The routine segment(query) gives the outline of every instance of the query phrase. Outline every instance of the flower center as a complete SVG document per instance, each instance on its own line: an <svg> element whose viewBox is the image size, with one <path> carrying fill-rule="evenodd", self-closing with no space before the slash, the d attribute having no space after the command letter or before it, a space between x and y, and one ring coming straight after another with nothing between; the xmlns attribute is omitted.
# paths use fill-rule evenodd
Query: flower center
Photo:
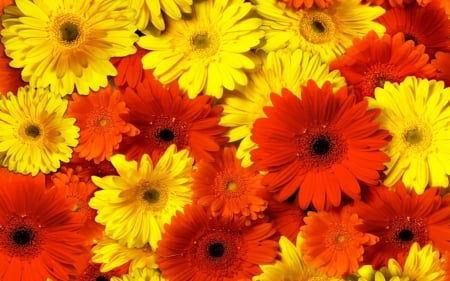
<svg viewBox="0 0 450 281"><path fill-rule="evenodd" d="M38 138L41 134L41 132L39 126L32 124L30 125L28 125L25 129L25 135L34 139Z"/></svg>
<svg viewBox="0 0 450 281"><path fill-rule="evenodd" d="M386 237L379 237L387 241L391 241L392 245L398 248L403 250L408 249L413 242L417 242L421 245L425 244L428 240L428 232L425 224L422 218L404 217L394 217L390 222L387 229L392 229L392 231L387 232Z"/></svg>
<svg viewBox="0 0 450 281"><path fill-rule="evenodd" d="M226 188L227 190L231 191L235 191L238 187L239 186L235 183L237 182L231 181L227 183Z"/></svg>
<svg viewBox="0 0 450 281"><path fill-rule="evenodd" d="M155 189L149 189L144 192L143 199L150 203L157 203L159 201L160 195L159 191Z"/></svg>
<svg viewBox="0 0 450 281"><path fill-rule="evenodd" d="M210 45L210 40L207 33L203 34L198 34L192 37L192 43L195 47L195 49L205 49L209 47Z"/></svg>
<svg viewBox="0 0 450 281"><path fill-rule="evenodd" d="M96 277L95 281L109 281L110 279L104 276L100 276Z"/></svg>
<svg viewBox="0 0 450 281"><path fill-rule="evenodd" d="M79 32L78 25L72 22L63 22L65 23L61 24L60 29L61 39L69 43L71 43L77 39L79 35Z"/></svg>
<svg viewBox="0 0 450 281"><path fill-rule="evenodd" d="M306 11L308 12L303 11L303 16L300 21L300 26L299 31L302 36L308 41L312 43L317 44L328 42L332 39L335 33L335 25L332 18L324 12L314 10Z"/></svg>
<svg viewBox="0 0 450 281"><path fill-rule="evenodd" d="M219 48L220 43L219 36L217 32L211 29L211 27L207 27L193 32L188 35L188 39L189 45L188 49L192 51L193 56L196 58L209 58L215 55Z"/></svg>
<svg viewBox="0 0 450 281"><path fill-rule="evenodd" d="M175 137L174 132L166 127L158 132L158 136L161 140L166 141L168 142L173 140Z"/></svg>
<svg viewBox="0 0 450 281"><path fill-rule="evenodd" d="M148 149L150 151L157 149L165 150L171 144L176 144L177 148L181 149L186 147L188 144L188 133L189 131L188 124L173 117L165 116L158 116L151 121L138 127L141 132L140 137L142 138L141 141Z"/></svg>
<svg viewBox="0 0 450 281"><path fill-rule="evenodd" d="M208 246L208 252L211 257L215 258L219 258L223 256L225 252L225 248L222 242L214 242Z"/></svg>
<svg viewBox="0 0 450 281"><path fill-rule="evenodd" d="M311 152L314 154L321 155L319 156L325 155L330 151L332 144L328 136L320 135L312 141L311 146Z"/></svg>
<svg viewBox="0 0 450 281"><path fill-rule="evenodd" d="M430 147L432 140L432 136L431 129L425 124L418 122L418 123L408 126L403 130L402 136L401 136L404 144L407 148L411 149L416 152L422 152Z"/></svg>
<svg viewBox="0 0 450 281"><path fill-rule="evenodd" d="M144 208L154 212L158 212L163 209L166 205L168 201L168 191L167 187L157 182L144 181L139 184L137 193L138 195L138 199L141 203L141 206Z"/></svg>
<svg viewBox="0 0 450 281"><path fill-rule="evenodd" d="M384 87L385 82L389 81L390 82L401 82L402 80L394 66L387 64L374 64L364 73L362 81L357 85L358 100L362 100L366 96L370 97L374 97L375 88L380 87Z"/></svg>
<svg viewBox="0 0 450 281"><path fill-rule="evenodd" d="M61 50L76 48L82 43L83 43L87 32L82 24L82 20L79 15L73 14L59 14L51 19L49 30L50 37L54 39L58 43Z"/></svg>
<svg viewBox="0 0 450 281"><path fill-rule="evenodd" d="M398 231L397 238L399 239L406 242L412 241L414 238L414 234L411 230L407 229L402 229L399 233Z"/></svg>
<svg viewBox="0 0 450 281"><path fill-rule="evenodd" d="M105 134L110 133L114 125L113 126L114 122L112 115L107 109L103 107L100 107L90 112L89 116L86 122L89 129L95 134L101 135Z"/></svg>
<svg viewBox="0 0 450 281"><path fill-rule="evenodd" d="M23 227L18 229L17 229L13 232L11 236L12 239L16 244L22 246L31 243L33 239L33 235L32 230L28 228Z"/></svg>

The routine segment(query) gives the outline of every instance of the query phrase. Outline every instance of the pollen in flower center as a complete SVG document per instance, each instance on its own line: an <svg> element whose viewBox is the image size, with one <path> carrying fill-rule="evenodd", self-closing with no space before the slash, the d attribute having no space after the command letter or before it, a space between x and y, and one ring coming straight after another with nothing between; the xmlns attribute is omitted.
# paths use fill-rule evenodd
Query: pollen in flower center
<svg viewBox="0 0 450 281"><path fill-rule="evenodd" d="M325 31L325 27L323 25L320 21L313 21L312 26L313 30L317 32L321 33Z"/></svg>
<svg viewBox="0 0 450 281"><path fill-rule="evenodd" d="M41 135L41 131L39 127L39 126L32 124L30 125L28 125L25 129L25 135L27 135L27 136L35 139L39 137Z"/></svg>
<svg viewBox="0 0 450 281"><path fill-rule="evenodd" d="M139 200L142 208L147 209L151 211L158 212L163 209L168 201L168 190L166 186L161 184L157 182L144 181L139 184L137 194Z"/></svg>
<svg viewBox="0 0 450 281"><path fill-rule="evenodd" d="M332 18L330 16L323 12L312 10L306 12L302 11L303 14L299 24L299 33L308 41L314 44L318 44L328 42L332 39L335 33L335 25Z"/></svg>
<svg viewBox="0 0 450 281"><path fill-rule="evenodd" d="M405 128L401 136L403 140L404 145L409 148L414 150L418 152L421 152L427 149L431 145L432 137L430 128L426 124L418 123L414 124Z"/></svg>
<svg viewBox="0 0 450 281"><path fill-rule="evenodd" d="M32 231L30 229L24 228L19 228L12 233L12 239L17 245L21 245L22 246L28 244L32 241L33 237Z"/></svg>
<svg viewBox="0 0 450 281"><path fill-rule="evenodd" d="M59 51L64 51L68 49L76 48L83 42L87 32L81 23L82 21L78 15L74 14L59 14L51 19L49 30L49 34L51 38L58 43Z"/></svg>
<svg viewBox="0 0 450 281"><path fill-rule="evenodd" d="M194 57L199 58L209 58L215 55L219 48L219 37L218 33L211 29L211 26L206 28L199 28L201 29L190 33L188 36L189 46L190 51Z"/></svg>
<svg viewBox="0 0 450 281"><path fill-rule="evenodd" d="M149 189L144 192L143 199L150 203L155 203L159 201L160 195L159 191L151 188L152 189Z"/></svg>
<svg viewBox="0 0 450 281"><path fill-rule="evenodd" d="M232 181L231 181L227 183L226 188L226 189L230 191L234 191L236 190L238 186L237 186L236 182Z"/></svg>
<svg viewBox="0 0 450 281"><path fill-rule="evenodd" d="M223 256L225 252L225 248L222 242L214 242L208 246L208 252L211 257L215 258L219 258Z"/></svg>
<svg viewBox="0 0 450 281"><path fill-rule="evenodd" d="M205 49L209 47L210 45L210 40L207 33L203 34L198 34L193 37L192 42L196 49Z"/></svg>
<svg viewBox="0 0 450 281"><path fill-rule="evenodd" d="M73 42L74 41L78 38L79 34L79 30L78 25L72 22L63 22L65 23L61 24L60 29L61 39L69 43Z"/></svg>

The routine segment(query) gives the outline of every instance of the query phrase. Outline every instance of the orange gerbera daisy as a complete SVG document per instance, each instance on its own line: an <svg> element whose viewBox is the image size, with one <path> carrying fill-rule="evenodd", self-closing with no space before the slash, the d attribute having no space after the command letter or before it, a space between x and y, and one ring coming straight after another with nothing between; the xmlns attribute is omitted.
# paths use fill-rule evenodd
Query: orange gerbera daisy
<svg viewBox="0 0 450 281"><path fill-rule="evenodd" d="M227 129L218 125L223 108L218 106L212 106L212 98L207 96L201 96L191 99L186 95L181 95L178 85L174 82L167 91L157 80L147 79L137 87L136 91L128 87L122 97L130 109L130 113L125 119L138 128L140 132L137 136L124 138L120 150L129 159L140 160L143 154L162 154L170 144L176 144L178 150L188 148L196 161L203 159L209 161L214 159L211 153L219 151L221 145L227 142L227 138L221 136Z"/></svg>
<svg viewBox="0 0 450 281"><path fill-rule="evenodd" d="M328 8L332 6L337 0L278 0L278 1L286 3L288 7L296 9L301 9L308 8L306 9L313 7L314 5L319 8Z"/></svg>
<svg viewBox="0 0 450 281"><path fill-rule="evenodd" d="M450 87L450 52L445 52L447 53L441 52L437 52L435 55L436 58L432 61L432 64L437 68L438 72L437 77L439 80L443 80L445 83L446 87Z"/></svg>
<svg viewBox="0 0 450 281"><path fill-rule="evenodd" d="M198 168L193 174L193 201L210 209L213 216L223 216L227 218L240 217L245 217L246 223L250 224L252 220L264 217L263 211L267 208L267 201L264 199L265 195L265 188L261 183L262 176L257 170L252 167L245 168L241 166L241 161L236 156L236 148L233 146L223 148L220 154L216 157L214 162L200 161L198 164Z"/></svg>
<svg viewBox="0 0 450 281"><path fill-rule="evenodd" d="M363 224L358 229L363 232L367 232L378 236L381 240L376 244L366 248L364 259L366 263L370 263L375 267L385 266L390 258L395 258L401 264L403 263L413 242L417 242L422 247L428 243L432 243L435 248L441 252L450 249L450 233L449 229L450 221L450 197L443 199L439 193L439 189L435 188L431 188L425 189L424 193L419 195L413 190L409 194L402 183L396 185L395 190L391 190L386 187L374 187L370 188L371 193L366 202L357 202L354 206L354 212L358 214L363 220Z"/></svg>
<svg viewBox="0 0 450 281"><path fill-rule="evenodd" d="M295 202L279 202L272 200L270 200L267 208L265 213L269 219L270 219L277 231L280 236L284 236L294 243L296 242L297 236L299 232L301 227L304 223L303 219L305 215L305 211L299 208Z"/></svg>
<svg viewBox="0 0 450 281"><path fill-rule="evenodd" d="M297 201L301 209L306 209L311 202L315 208L320 210L332 206L339 206L341 202L341 191L351 198L358 199L360 192L359 181L374 185L378 183L380 171L384 169L384 163L390 159L380 149L387 144L388 132L379 129L379 124L374 121L379 114L378 110L368 110L366 100L355 104L355 97L348 94L345 87L333 94L331 85L328 81L321 89L313 81L309 81L306 87L302 87L302 100L284 88L281 95L271 94L273 106L264 108L267 118L259 118L254 124L252 139L259 147L251 152L252 159L259 168L267 172L262 181L267 186L268 190L275 193L275 198L279 201L283 201L294 195L298 190Z"/></svg>
<svg viewBox="0 0 450 281"><path fill-rule="evenodd" d="M116 87L123 88L130 87L136 89L137 85L143 81L148 76L153 77L153 71L154 70L144 70L141 59L148 51L136 45L137 51L136 53L125 57L115 58L111 60L117 70L118 74L114 78L114 83ZM153 79L155 78L148 78Z"/></svg>
<svg viewBox="0 0 450 281"><path fill-rule="evenodd" d="M82 226L80 214L71 211L72 202L66 199L61 190L53 188L48 189L45 187L44 176L30 177L2 173L0 179L0 280L16 280L25 281L46 280L50 278L54 280L73 280L77 273L76 264L87 256L87 249L81 246L84 242L84 238L79 232Z"/></svg>
<svg viewBox="0 0 450 281"><path fill-rule="evenodd" d="M304 219L305 223L300 232L304 240L304 242L301 247L306 262L321 270L329 276L342 277L357 271L363 259L364 247L368 245L373 245L379 240L376 236L358 231L355 226L361 225L362 221L357 214L350 212L348 207L343 207L338 210L322 211L314 212L310 211Z"/></svg>
<svg viewBox="0 0 450 281"><path fill-rule="evenodd" d="M361 40L355 38L352 46L338 60L331 64L331 69L338 69L345 78L349 86L353 88L353 92L357 97L357 101L361 100L366 96L373 97L375 88L382 87L386 81L393 82L402 82L406 76L414 76L422 78L434 78L436 74L436 68L429 63L429 56L424 53L426 47L422 45L415 46L412 41L405 42L403 33L398 33L392 37L387 34L380 39L375 32L371 32Z"/></svg>
<svg viewBox="0 0 450 281"><path fill-rule="evenodd" d="M444 9L434 2L432 2L424 7L418 5L414 3L403 8L392 8L387 10L385 14L378 18L377 21L386 27L386 33L392 36L400 32L405 33L405 39L414 41L416 45L421 44L425 45L426 49L425 52L433 58L435 53L438 51L450 51L450 20Z"/></svg>
<svg viewBox="0 0 450 281"><path fill-rule="evenodd" d="M81 96L77 94L72 95L73 100L69 102L68 115L77 119L76 124L80 129L79 145L74 150L79 153L79 156L88 160L93 160L97 163L109 158L119 146L123 135L134 136L139 132L136 128L122 119L124 115L128 113L125 102L120 101L120 92L109 87L96 92L92 92L86 96Z"/></svg>
<svg viewBox="0 0 450 281"><path fill-rule="evenodd" d="M185 207L185 213L177 212L170 225L166 225L166 231L159 243L156 251L159 256L158 261L163 277L172 281L191 281L195 280L210 281L225 281L248 280L262 272L258 265L273 262L277 256L278 242L271 239L275 231L270 223L253 224L249 227L245 227L242 220L232 220L221 217L210 217L207 210L198 204Z"/></svg>

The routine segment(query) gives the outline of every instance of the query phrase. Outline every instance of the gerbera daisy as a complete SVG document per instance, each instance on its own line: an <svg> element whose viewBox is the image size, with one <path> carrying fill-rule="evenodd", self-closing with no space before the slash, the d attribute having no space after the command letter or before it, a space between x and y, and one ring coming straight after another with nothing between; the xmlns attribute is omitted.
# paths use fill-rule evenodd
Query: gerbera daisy
<svg viewBox="0 0 450 281"><path fill-rule="evenodd" d="M96 221L105 225L105 233L110 237L129 247L142 247L148 243L155 249L163 231L163 225L170 222L171 217L175 214L177 210L182 210L185 205L192 202L190 185L192 181L191 174L193 159L189 157L187 150L176 151L175 145L171 145L155 164L146 153L141 159L139 164L135 161L127 161L124 155L118 154L111 157L111 162L117 170L119 176L92 177L93 182L102 189L94 193L94 197L90 200L89 205L98 211Z"/></svg>
<svg viewBox="0 0 450 281"><path fill-rule="evenodd" d="M233 145L224 148L216 158L214 162L200 161L196 169L193 174L193 201L210 209L213 216L222 216L228 218L235 218L244 217L247 224L257 219L264 217L263 211L267 208L267 202L264 198L266 197L265 188L261 183L262 176L259 171L252 167L245 168L241 166L241 161L235 157L236 149Z"/></svg>
<svg viewBox="0 0 450 281"><path fill-rule="evenodd" d="M142 47L152 51L143 57L142 61L145 69L155 69L154 74L164 85L178 79L181 88L186 91L191 99L202 92L220 99L224 88L231 90L235 89L236 85L247 85L247 79L246 70L251 70L255 68L255 64L250 55L250 49L257 46L264 34L260 27L262 21L252 14L252 3L246 3L242 0L212 0L194 2L192 18L182 20L174 20L168 19L168 27L162 35L156 36L149 34L140 38L138 44Z"/></svg>
<svg viewBox="0 0 450 281"><path fill-rule="evenodd" d="M383 110L377 120L383 129L389 130L392 138L384 150L390 157L390 161L386 165L384 184L391 187L401 179L408 188L414 188L418 193L422 193L426 186L449 187L450 164L447 160L450 156L450 151L447 144L450 140L450 129L447 125L450 121L450 107L447 106L450 100L450 88L444 88L444 82L440 81L421 79L414 77L408 77L401 84L385 82L384 88L377 88L375 92L375 99L369 98L369 107Z"/></svg>
<svg viewBox="0 0 450 281"><path fill-rule="evenodd" d="M30 281L51 279L56 280L73 280L78 270L74 265L82 259L87 259L87 250L81 245L85 244L84 238L79 232L82 226L81 215L71 211L71 202L67 200L61 190L52 188L46 189L43 177L28 177L2 173L0 180L0 280L11 280Z"/></svg>
<svg viewBox="0 0 450 281"><path fill-rule="evenodd" d="M288 7L296 9L308 9L314 6L320 8L327 8L333 5L337 0L277 0L282 2L286 3Z"/></svg>
<svg viewBox="0 0 450 281"><path fill-rule="evenodd" d="M75 90L81 94L88 94L91 89L95 91L108 84L107 76L115 76L117 72L113 65L109 62L109 58L129 55L137 51L133 45L138 38L135 32L136 28L132 23L135 14L126 1L102 0L85 1L69 0L47 1L31 0L15 0L15 6L10 6L5 9L5 16L2 21L4 28L1 33L7 55L13 59L10 65L17 68L23 68L22 73L23 80L29 82L32 88L50 86L53 91L62 95L70 94Z"/></svg>
<svg viewBox="0 0 450 281"><path fill-rule="evenodd" d="M384 169L383 163L389 160L387 156L379 150L387 144L387 131L379 130L379 126L374 120L379 114L378 110L367 110L367 102L363 101L356 105L354 95L347 95L347 89L343 88L333 95L330 82L325 83L323 87L319 88L314 81L309 81L307 86L302 88L302 100L287 90L283 90L282 95L272 94L273 107L265 107L264 111L268 117L256 120L252 133L252 139L258 146L252 153L252 159L261 170L268 171L261 182L267 186L268 190L275 193L275 198L279 201L283 201L297 193L297 202L302 209L306 209L311 202L316 209L323 209L329 206L339 206L341 201L341 191L353 199L359 199L360 187L358 180L370 184L377 184L379 179L379 171Z"/></svg>
<svg viewBox="0 0 450 281"><path fill-rule="evenodd" d="M363 223L356 213L350 211L346 206L338 210L322 211L315 212L310 211L304 219L305 225L301 227L301 232L304 242L301 247L306 262L325 272L329 276L339 277L345 276L356 271L363 260L364 246L373 245L378 242L378 238L373 235L359 231L355 228Z"/></svg>
<svg viewBox="0 0 450 281"><path fill-rule="evenodd" d="M302 225L304 225L304 221L303 221L306 211L299 208L298 204L295 202L279 202L272 200L268 201L268 206L265 212L266 216L270 219L274 226L280 236L284 236L294 243L296 242L297 236L299 232Z"/></svg>
<svg viewBox="0 0 450 281"><path fill-rule="evenodd" d="M186 95L181 95L175 82L167 91L158 81L147 79L137 87L136 93L132 88L127 88L122 98L130 110L129 115L123 118L138 128L140 133L136 136L124 138L120 146L120 151L127 155L127 159L140 159L143 154L162 154L170 144L176 144L178 149L188 148L196 161L203 159L210 161L214 159L211 153L219 151L221 145L227 142L227 137L221 136L227 129L218 125L222 108L218 106L212 106L212 98L207 96L201 96L191 99Z"/></svg>
<svg viewBox="0 0 450 281"><path fill-rule="evenodd" d="M146 79L153 79L153 71L143 69L142 60L141 62L143 56L148 53L148 51L137 46L137 51L135 54L124 57L118 58L114 58L111 60L117 70L118 74L114 78L114 84L116 87L125 89L126 87L130 87L136 89L138 84L142 83Z"/></svg>
<svg viewBox="0 0 450 281"><path fill-rule="evenodd" d="M382 87L386 81L393 82L402 82L406 76L414 76L424 78L434 78L436 74L436 69L429 62L429 56L424 53L426 47L422 45L415 46L412 41L405 42L403 33L398 33L392 37L386 34L380 39L375 32L371 32L361 40L355 39L352 47L348 48L346 53L337 60L331 64L331 69L336 69L340 71L345 78L347 82L354 90L358 101L362 100L365 96L373 97L375 88Z"/></svg>
<svg viewBox="0 0 450 281"><path fill-rule="evenodd" d="M339 0L327 9L317 9L317 8L294 10L286 8L284 3L277 2L277 0L258 0L256 5L258 13L264 18L262 29L266 31L265 42L262 48L267 51L277 50L282 48L295 49L300 49L320 55L321 59L325 62L329 62L342 55L345 51L352 43L353 38L362 38L371 30L381 35L385 30L384 26L372 21L384 13L384 9L378 6L370 6L361 4L360 0Z"/></svg>
<svg viewBox="0 0 450 281"><path fill-rule="evenodd" d="M20 70L9 66L11 59L6 56L4 52L4 48L3 44L0 44L0 77L2 77L2 81L0 84L0 94L4 95L10 92L16 93L19 87L25 86L26 83L22 80L20 74Z"/></svg>
<svg viewBox="0 0 450 281"><path fill-rule="evenodd" d="M392 36L400 32L405 33L405 40L412 40L417 45L422 44L426 47L425 52L433 58L435 53L438 51L450 51L450 19L443 8L433 2L425 7L420 6L416 4L408 5L403 8L391 8L382 16L377 19L377 21L386 27L386 33Z"/></svg>
<svg viewBox="0 0 450 281"><path fill-rule="evenodd" d="M113 277L112 276L111 281L166 281L166 279L161 276L161 272L157 269L143 268L145 269L136 269L120 277Z"/></svg>
<svg viewBox="0 0 450 281"><path fill-rule="evenodd" d="M438 52L435 54L435 58L432 62L432 64L436 67L438 71L437 75L437 79L442 80L445 82L446 87L450 87L450 52L446 52L446 53L442 52Z"/></svg>
<svg viewBox="0 0 450 281"><path fill-rule="evenodd" d="M162 272L162 276L172 281L189 281L194 280L213 281L224 281L247 280L261 271L257 265L274 262L277 253L278 243L270 238L275 232L271 223L253 224L249 227L245 227L242 220L233 221L222 217L211 217L206 209L197 204L186 206L184 214L178 212L169 225L166 225L166 232L159 243L157 251L158 257L157 261Z"/></svg>
<svg viewBox="0 0 450 281"><path fill-rule="evenodd" d="M305 85L307 81L313 79L320 87L327 81L331 81L333 89L337 90L345 85L345 79L339 75L339 71L330 71L328 64L322 63L319 56L300 50L289 51L284 49L274 52L270 52L266 55L265 53L261 55L263 63L261 70L249 74L249 84L245 87L230 93L226 93L221 101L223 104L224 109L220 123L224 126L229 127L227 134L230 138L230 142L240 141L237 152L237 157L242 160L242 164L246 167L252 164L249 152L257 147L251 139L251 131L254 121L264 116L263 107L271 105L270 97L270 93L281 93L282 88L286 88L296 95L300 96L300 88Z"/></svg>
<svg viewBox="0 0 450 281"><path fill-rule="evenodd" d="M138 268L157 268L156 261L156 256L148 244L145 245L139 248L130 248L124 245L122 245L115 240L104 235L94 246L92 249L93 256L91 261L101 264L101 272L108 272L126 265L132 271Z"/></svg>
<svg viewBox="0 0 450 281"><path fill-rule="evenodd" d="M36 175L39 172L47 173L58 170L61 162L68 162L72 154L72 148L78 144L79 128L74 125L76 119L64 117L68 102L55 93L43 88L35 89L29 86L18 89L17 96L10 93L6 96L0 96L0 152L5 154L2 164L11 170L19 173Z"/></svg>
<svg viewBox="0 0 450 281"><path fill-rule="evenodd" d="M328 277L327 275L311 265L304 260L303 255L300 249L303 242L300 233L296 239L296 245L284 236L281 237L279 241L280 254L280 258L271 264L263 264L259 266L263 272L260 275L254 276L252 280L257 281L272 281L277 280L290 281L296 280L300 281L317 280L340 281L345 280L340 278Z"/></svg>
<svg viewBox="0 0 450 281"><path fill-rule="evenodd" d="M143 0L129 0L130 7L137 11L136 18L136 25L139 30L144 30L148 28L150 23L156 29L161 31L165 29L165 23L162 11L173 20L180 20L184 14L188 14L192 12L192 8L193 0L149 0L151 1Z"/></svg>
<svg viewBox="0 0 450 281"><path fill-rule="evenodd" d="M412 244L416 241L422 247L428 243L432 243L435 248L442 251L450 248L450 233L447 228L450 223L450 204L445 204L437 188L430 188L425 190L423 194L419 195L413 190L409 194L406 189L402 184L398 184L394 192L386 187L374 187L370 188L371 193L366 202L359 202L355 203L353 211L363 220L363 224L357 227L360 231L370 233L380 238L379 242L372 246L367 247L365 252L364 261L371 264L376 268L387 264L390 257L396 259L401 263L403 263Z"/></svg>
<svg viewBox="0 0 450 281"><path fill-rule="evenodd" d="M109 160L110 156L118 149L123 135L132 136L138 134L137 128L123 120L128 112L125 102L120 100L121 92L108 87L99 91L86 96L81 96L77 94L71 95L72 99L69 103L67 115L76 118L76 124L80 129L79 145L74 150L79 153L79 156L98 163L106 159Z"/></svg>

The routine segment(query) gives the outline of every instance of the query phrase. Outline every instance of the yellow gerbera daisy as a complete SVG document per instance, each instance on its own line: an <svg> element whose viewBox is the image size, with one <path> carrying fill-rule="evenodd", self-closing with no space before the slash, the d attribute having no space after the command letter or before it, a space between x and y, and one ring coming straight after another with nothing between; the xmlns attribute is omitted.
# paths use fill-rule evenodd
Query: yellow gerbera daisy
<svg viewBox="0 0 450 281"><path fill-rule="evenodd" d="M237 150L237 157L243 160L242 165L246 167L252 164L250 157L250 151L256 148L256 144L251 139L251 131L254 121L265 116L263 106L271 106L270 93L281 93L281 88L286 88L296 95L300 96L300 89L311 79L315 81L320 88L327 81L331 81L334 91L345 85L345 79L341 77L339 71L329 71L329 65L321 61L319 56L298 49L294 51L284 49L274 52L269 52L267 55L261 51L260 55L263 62L261 70L249 74L249 84L245 87L239 87L237 91L225 94L222 100L224 110L221 119L221 125L230 128L227 134L231 142L237 141L242 139Z"/></svg>
<svg viewBox="0 0 450 281"><path fill-rule="evenodd" d="M47 173L56 171L60 166L61 162L69 162L72 155L73 149L78 143L79 129L75 124L75 118L65 118L64 115L68 106L68 102L59 96L59 95L42 88L35 89L27 86L18 89L17 96L10 92L5 96L0 96L0 152L2 155L2 165L7 166L9 170L24 174L30 174L35 175L39 172Z"/></svg>
<svg viewBox="0 0 450 281"><path fill-rule="evenodd" d="M92 249L93 256L92 257L92 261L96 263L102 264L100 268L102 272L108 272L125 264L129 263L130 272L138 268L158 268L156 261L156 255L149 245L147 244L139 248L129 248L108 237L105 234L95 245Z"/></svg>
<svg viewBox="0 0 450 281"><path fill-rule="evenodd" d="M280 253L280 259L272 264L260 265L260 269L264 272L256 276L251 280L258 281L272 281L276 280L283 281L297 281L320 280L339 281L343 281L344 279L329 277L322 272L308 264L304 262L300 248L302 241L301 235L298 233L296 244L295 246L289 239L282 235L279 241Z"/></svg>
<svg viewBox="0 0 450 281"><path fill-rule="evenodd" d="M135 9L137 11L136 18L136 25L139 30L145 30L151 22L151 25L157 29L161 31L165 29L165 25L164 18L162 12L163 11L166 15L175 20L180 20L183 14L188 14L192 12L192 8L193 0L129 0L131 8Z"/></svg>
<svg viewBox="0 0 450 281"><path fill-rule="evenodd" d="M213 0L196 2L193 7L194 12L190 19L176 21L168 18L168 27L160 37L149 34L140 38L138 43L141 47L152 51L143 57L142 61L145 69L155 69L154 74L162 83L166 84L178 79L180 87L188 92L189 97L193 98L203 91L205 94L217 97L222 97L223 88L231 90L235 89L236 85L246 85L248 81L245 70L255 69L255 63L251 56L250 49L258 45L264 33L260 28L262 20L251 15L253 8L252 3L246 3L242 0Z"/></svg>
<svg viewBox="0 0 450 281"><path fill-rule="evenodd" d="M127 274L126 274L119 278L120 277L113 277L112 276L111 281L164 281L168 280L162 277L161 278L161 273L158 269L154 269L147 268L143 269L136 269Z"/></svg>
<svg viewBox="0 0 450 281"><path fill-rule="evenodd" d="M108 83L107 76L113 76L118 73L109 59L113 57L120 57L134 53L136 49L133 44L137 39L134 22L135 11L131 9L126 1L104 0L81 1L75 0L54 0L50 1L34 0L15 0L16 4L6 8L2 23L5 28L1 32L6 54L12 58L10 65L17 68L23 68L22 73L23 80L29 82L31 87L45 87L50 86L53 91L62 95L71 94L76 86L77 93L88 94L90 89L96 91L101 87L105 87Z"/></svg>
<svg viewBox="0 0 450 281"><path fill-rule="evenodd" d="M154 251L157 247L157 243L161 238L164 224L170 223L171 217L178 211L182 211L185 205L192 202L191 196L192 192L190 186L192 182L191 174L193 159L188 154L187 150L176 151L175 145L170 145L155 165L152 159L145 153L139 163L135 161L127 161L124 155L118 154L111 157L111 162L117 171L119 176L92 177L92 182L102 189L94 193L94 197L90 200L89 205L98 211L96 221L105 225L105 234L128 247L144 247L148 242Z"/></svg>
<svg viewBox="0 0 450 281"><path fill-rule="evenodd" d="M257 11L264 19L262 28L266 31L266 42L262 48L267 51L271 51L283 48L295 49L299 48L308 51L319 54L323 61L330 62L344 53L347 48L351 45L354 38L361 38L367 34L372 29L381 36L385 31L385 26L372 21L383 14L385 10L379 6L370 6L362 4L360 0L339 0L330 7L325 9L319 9L315 8L295 10L288 8L285 3L275 0L257 0Z"/></svg>
<svg viewBox="0 0 450 281"><path fill-rule="evenodd" d="M450 88L444 88L444 82L413 77L407 77L401 84L386 82L383 88L376 88L375 93L375 99L369 97L369 107L383 109L378 119L382 128L390 132L392 139L384 151L392 158L387 164L386 177L384 184L391 187L401 179L408 188L412 188L420 195L428 185L439 187L448 187L449 183L448 175L450 175L450 137L450 109L448 105L450 101Z"/></svg>
<svg viewBox="0 0 450 281"><path fill-rule="evenodd" d="M394 259L389 259L387 267L384 267L378 270L374 270L369 264L362 267L358 271L359 276L358 281L383 281L387 280L406 281L414 280L419 281L445 281L445 272L441 267L442 262L439 257L440 255L438 251L434 250L432 246L428 244L421 248L418 243L412 243L410 250L403 267Z"/></svg>

